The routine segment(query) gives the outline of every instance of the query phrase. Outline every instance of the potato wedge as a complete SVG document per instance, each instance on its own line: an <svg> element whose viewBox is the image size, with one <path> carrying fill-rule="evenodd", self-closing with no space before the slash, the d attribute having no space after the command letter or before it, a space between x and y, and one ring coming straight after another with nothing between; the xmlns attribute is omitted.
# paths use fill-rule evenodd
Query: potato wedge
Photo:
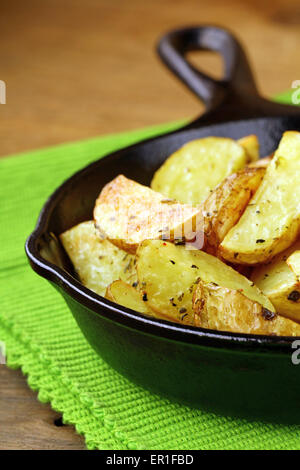
<svg viewBox="0 0 300 470"><path fill-rule="evenodd" d="M212 283L198 282L193 298L193 306L195 313L195 325L204 328L216 330L250 334L290 336L300 336L300 326L299 324L266 309L261 304L254 301L245 296L242 292L224 287Z"/></svg>
<svg viewBox="0 0 300 470"><path fill-rule="evenodd" d="M147 187L128 179L124 175L120 175L104 187L97 200L94 210L95 223L101 234L108 238L112 243L130 253L135 253L139 243L146 239L157 239L161 238L170 240L186 238L190 240L194 238L197 221L202 222L202 213L201 209L184 204L168 199Z"/></svg>
<svg viewBox="0 0 300 470"><path fill-rule="evenodd" d="M220 246L220 253L223 258L233 263L240 264L254 264L268 262L277 254L289 247L297 238L300 231L300 210L299 206L300 194L299 180L300 176L300 132L289 131L284 134L277 151L267 168L265 176L257 191L237 224L227 234Z"/></svg>
<svg viewBox="0 0 300 470"><path fill-rule="evenodd" d="M250 299L261 304L267 309L274 312L274 307L270 302L253 283L217 258L199 250L189 250L184 246L179 246L159 240L145 240L139 247L137 251L137 272L140 288L147 296L150 307L157 312L170 317L177 321L194 325L194 314L192 306L193 295L197 282L201 279L207 282L213 282L230 289L240 290Z"/></svg>
<svg viewBox="0 0 300 470"><path fill-rule="evenodd" d="M133 284L137 279L135 265L135 257L123 251L116 247L107 240L100 239L95 229L93 220L81 223L60 235L60 239L77 273L79 278L84 285L98 294L104 296L107 285L115 280L120 279Z"/></svg>
<svg viewBox="0 0 300 470"><path fill-rule="evenodd" d="M279 314L300 322L300 281L299 277L293 268L297 269L293 262L297 259L300 247L300 240L293 245L293 246L276 256L269 264L256 267L251 275L251 279L264 293L271 301Z"/></svg>
<svg viewBox="0 0 300 470"><path fill-rule="evenodd" d="M300 242L299 245L299 249L297 250L288 257L287 262L287 263L290 268L295 274L299 280L300 282Z"/></svg>
<svg viewBox="0 0 300 470"><path fill-rule="evenodd" d="M212 190L226 177L244 167L248 159L245 149L235 141L231 139L216 137L208 137L189 142L170 156L160 168L156 172L152 180L151 185L152 189L161 193L166 197L175 199L183 203L198 204L204 201Z"/></svg>
<svg viewBox="0 0 300 470"><path fill-rule="evenodd" d="M118 304L147 315L157 317L153 310L149 307L147 301L143 299L143 295L135 288L131 285L121 280L116 280L109 285L106 290L105 297L110 300Z"/></svg>
<svg viewBox="0 0 300 470"><path fill-rule="evenodd" d="M218 247L229 231L238 221L242 215L248 203L255 193L262 181L265 173L265 168L261 167L255 168L246 167L235 174L229 176L222 182L216 188L208 197L204 203L204 223L205 245L204 250L212 254L216 254Z"/></svg>
<svg viewBox="0 0 300 470"><path fill-rule="evenodd" d="M260 158L259 160L252 162L247 165L250 168L262 167L266 168L269 164L271 161L273 157L273 154L272 156L268 156L263 158Z"/></svg>
<svg viewBox="0 0 300 470"><path fill-rule="evenodd" d="M242 138L237 141L245 150L247 155L247 161L248 163L252 162L256 162L259 158L259 141L256 135L250 135Z"/></svg>

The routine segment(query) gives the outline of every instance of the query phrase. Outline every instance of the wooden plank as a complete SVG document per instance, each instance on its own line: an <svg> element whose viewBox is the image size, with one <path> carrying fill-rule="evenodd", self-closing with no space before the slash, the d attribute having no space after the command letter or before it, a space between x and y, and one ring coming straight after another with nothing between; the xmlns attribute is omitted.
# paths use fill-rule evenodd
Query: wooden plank
<svg viewBox="0 0 300 470"><path fill-rule="evenodd" d="M12 371L5 366L0 364L0 450L7 449L9 450L18 449L84 449L84 439L76 433L73 427L62 425L61 415L52 410L49 405L41 404L37 399L37 394L29 389L25 378L20 371Z"/></svg>
<svg viewBox="0 0 300 470"><path fill-rule="evenodd" d="M108 133L122 131L198 115L203 109L202 105L167 71L157 58L153 50L158 37L164 32L177 26L201 23L211 23L222 24L231 29L246 45L262 92L268 96L291 87L292 80L299 80L300 5L298 0L276 0L272 1L246 0L242 2L235 0L212 0L206 3L195 0L154 0L150 2L115 0L111 2L104 0L73 1L45 0L38 2L34 0L15 0L1 5L0 26L1 35L0 48L1 65L0 78L7 83L7 105L0 105L0 154L4 155L68 141L72 141ZM215 71L221 69L218 61L207 53L196 59L206 69Z"/></svg>

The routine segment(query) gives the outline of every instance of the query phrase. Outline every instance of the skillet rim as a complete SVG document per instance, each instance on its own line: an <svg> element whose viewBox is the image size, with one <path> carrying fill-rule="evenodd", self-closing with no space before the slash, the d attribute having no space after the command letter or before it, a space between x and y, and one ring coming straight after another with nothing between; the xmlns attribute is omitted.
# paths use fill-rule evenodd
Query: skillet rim
<svg viewBox="0 0 300 470"><path fill-rule="evenodd" d="M226 350L226 352L237 350L241 352L278 353L292 354L292 343L297 340L300 336L274 336L238 333L206 329L188 325L174 323L170 321L148 317L140 313L112 302L87 288L66 271L43 258L39 253L37 245L41 236L47 233L47 225L52 212L63 196L65 191L94 168L98 167L107 158L115 158L139 146L161 138L190 131L192 127L188 125L174 131L157 135L109 153L90 163L73 174L60 184L48 198L41 209L34 229L26 240L25 251L33 270L42 277L56 285L74 300L97 315L104 317L108 320L115 322L132 329L139 330L143 333L161 337L170 340L192 345ZM283 119L288 116L275 116L255 118L249 118L238 120L239 123L250 120L269 119ZM233 120L217 124L231 124L237 121Z"/></svg>

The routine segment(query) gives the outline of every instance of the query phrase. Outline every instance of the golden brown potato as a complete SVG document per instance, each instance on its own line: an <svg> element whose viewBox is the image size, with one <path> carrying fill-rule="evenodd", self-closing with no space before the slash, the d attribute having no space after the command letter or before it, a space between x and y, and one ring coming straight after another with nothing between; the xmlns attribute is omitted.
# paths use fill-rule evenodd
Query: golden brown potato
<svg viewBox="0 0 300 470"><path fill-rule="evenodd" d="M109 285L106 290L105 297L110 300L118 304L126 307L136 311L150 316L157 317L153 310L150 308L146 299L143 300L143 295L137 289L121 280L116 280Z"/></svg>
<svg viewBox="0 0 300 470"><path fill-rule="evenodd" d="M250 168L262 167L266 168L269 164L271 161L273 157L273 155L265 157L264 158L260 158L259 160L252 162L247 165Z"/></svg>
<svg viewBox="0 0 300 470"><path fill-rule="evenodd" d="M242 215L248 203L258 188L265 174L265 168L262 167L254 168L245 167L245 168L236 173L231 175L218 185L216 189L210 194L204 203L204 223L205 245L204 250L212 254L216 254L218 247L229 231L238 221Z"/></svg>
<svg viewBox="0 0 300 470"><path fill-rule="evenodd" d="M173 241L175 239L194 239L197 221L202 221L202 211L198 208L168 199L147 187L128 179L124 175L120 175L104 187L97 200L94 210L94 217L96 225L102 235L108 238L112 243L130 253L135 253L139 243L146 239L157 239L161 238Z"/></svg>
<svg viewBox="0 0 300 470"><path fill-rule="evenodd" d="M214 282L230 289L241 290L250 299L261 304L270 311L275 311L272 304L253 283L217 258L199 250L189 250L184 246L179 246L158 240L147 240L140 244L137 253L137 273L140 288L147 297L151 308L162 315L167 315L175 320L190 324L194 324L194 314L192 306L192 298L197 282L201 279L207 282Z"/></svg>
<svg viewBox="0 0 300 470"><path fill-rule="evenodd" d="M195 325L204 328L216 330L250 334L290 336L300 336L300 325L293 321L280 316L245 296L241 291L219 286L213 283L198 282L193 298L193 306L195 313Z"/></svg>
<svg viewBox="0 0 300 470"><path fill-rule="evenodd" d="M287 262L287 263L290 268L295 274L300 282L300 243L298 243L297 246L299 246L299 249L294 252L288 257Z"/></svg>
<svg viewBox="0 0 300 470"><path fill-rule="evenodd" d="M216 137L208 137L189 142L170 156L156 172L151 183L151 188L161 193L168 198L173 198L183 203L198 204L204 201L212 190L226 177L244 167L248 159L245 149L235 141L231 139Z"/></svg>
<svg viewBox="0 0 300 470"><path fill-rule="evenodd" d="M242 138L237 141L245 150L247 155L247 161L248 163L252 162L256 162L259 158L259 141L256 135L249 135Z"/></svg>
<svg viewBox="0 0 300 470"><path fill-rule="evenodd" d="M254 134L238 140L210 137L190 142L170 156L154 176L151 189L120 175L104 187L95 204L93 221L81 223L60 235L60 239L74 266L80 280L88 288L116 303L148 316L215 330L264 335L300 336L300 184L300 132L289 131L284 134L275 154L259 160L259 142Z"/></svg>
<svg viewBox="0 0 300 470"><path fill-rule="evenodd" d="M100 239L95 229L93 220L79 224L60 235L60 239L77 273L79 278L84 285L98 294L104 296L107 285L115 280L121 279L132 284L137 281L135 265L135 257L123 251L116 247L107 240Z"/></svg>
<svg viewBox="0 0 300 470"><path fill-rule="evenodd" d="M271 301L279 314L300 322L300 289L299 270L297 276L297 268L294 262L297 259L300 247L300 240L291 247L282 253L278 254L269 264L256 267L251 275L251 279L264 293Z"/></svg>
<svg viewBox="0 0 300 470"><path fill-rule="evenodd" d="M300 190L299 180L300 176L300 133L295 131L289 131L284 134L279 146L272 160L268 166L263 180L239 221L228 233L219 247L221 256L232 263L241 264L251 264L264 263L270 261L274 256L290 246L297 238L300 231L300 214L299 210Z"/></svg>

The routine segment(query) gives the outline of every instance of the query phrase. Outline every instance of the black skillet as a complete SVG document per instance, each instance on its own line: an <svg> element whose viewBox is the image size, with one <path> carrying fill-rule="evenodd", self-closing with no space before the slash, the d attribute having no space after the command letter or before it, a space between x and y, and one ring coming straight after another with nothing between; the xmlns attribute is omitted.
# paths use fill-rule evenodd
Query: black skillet
<svg viewBox="0 0 300 470"><path fill-rule="evenodd" d="M147 318L136 312L113 303L85 288L76 278L64 252L57 241L57 235L74 225L91 218L95 200L103 186L117 175L121 173L144 184L149 184L154 172L171 153L190 140L206 136L224 136L236 139L251 133L258 134L261 145L261 156L273 152L285 130L300 130L300 109L270 102L260 97L244 52L237 40L225 30L209 26L201 26L171 32L162 38L158 47L159 54L168 67L206 104L207 112L197 120L178 131L125 148L94 162L74 175L57 189L42 209L36 228L26 242L26 253L34 270L53 284L63 296L88 342L111 366L131 380L157 393L190 405L218 412L281 420L299 421L298 405L300 400L300 366L292 364L293 338L270 337L222 332L175 324L166 321ZM217 51L223 56L225 67L224 78L219 81L211 78L189 64L185 58L186 52L195 50Z"/></svg>

